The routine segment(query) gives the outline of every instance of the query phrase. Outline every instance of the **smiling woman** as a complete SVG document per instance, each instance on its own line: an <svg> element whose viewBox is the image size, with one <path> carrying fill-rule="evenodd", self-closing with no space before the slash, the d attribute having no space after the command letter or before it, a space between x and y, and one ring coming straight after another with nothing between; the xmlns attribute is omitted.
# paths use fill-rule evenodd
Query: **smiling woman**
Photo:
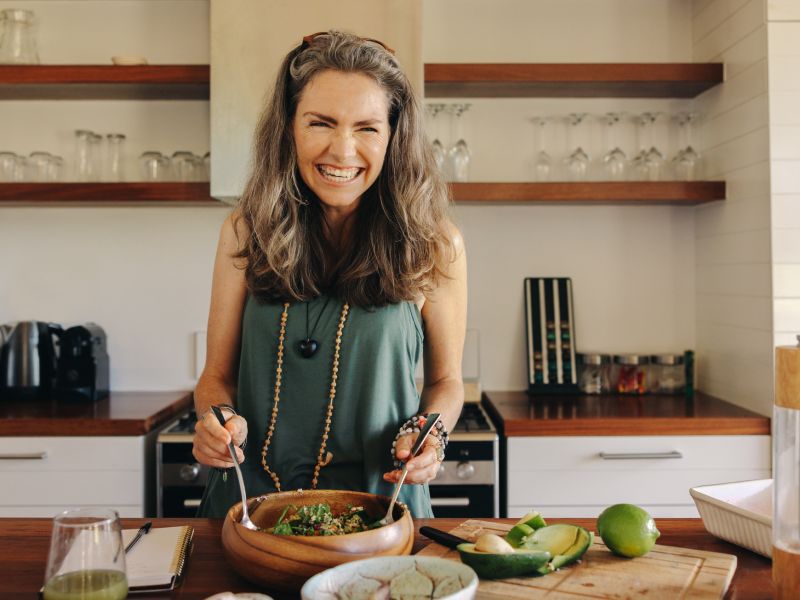
<svg viewBox="0 0 800 600"><path fill-rule="evenodd" d="M408 476L400 497L417 517L431 515L427 483L437 475L449 429L456 423L462 405L461 362L466 316L466 261L461 236L449 218L448 197L424 135L420 104L389 48L375 41L336 31L308 36L284 58L274 90L256 131L253 170L240 203L223 226L216 259L208 331L207 362L194 395L199 418L193 453L201 463L224 469L231 466L225 443L250 444L238 451L248 496L295 488L333 488L389 494L400 473L392 461L407 461ZM236 483L215 471L210 478L199 514L222 517L237 499ZM442 413L441 423L414 458L408 454L427 412ZM425 347L425 384L419 397L413 373ZM223 426L207 413L212 404L226 407L228 418Z"/></svg>

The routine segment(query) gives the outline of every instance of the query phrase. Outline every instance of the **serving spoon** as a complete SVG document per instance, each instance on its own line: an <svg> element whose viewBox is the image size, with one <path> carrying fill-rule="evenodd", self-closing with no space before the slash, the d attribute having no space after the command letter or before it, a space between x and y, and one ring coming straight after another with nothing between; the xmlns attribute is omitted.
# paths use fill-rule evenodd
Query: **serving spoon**
<svg viewBox="0 0 800 600"><path fill-rule="evenodd" d="M242 516L240 521L243 526L254 531L260 531L259 527L253 523L249 517L249 513L247 503L247 498L241 470L236 456L235 447L232 438L228 448L236 472L242 499ZM212 405L211 408L214 414L222 426L225 427L225 420L220 408Z"/></svg>
<svg viewBox="0 0 800 600"><path fill-rule="evenodd" d="M384 526L395 522L393 515L393 510L401 488L407 475L408 469L408 462L415 457L421 448L425 440L440 418L440 413L431 413L427 418L425 425L421 429L408 457L405 462L399 479L396 485L386 514L384 518L377 522L377 526Z"/></svg>

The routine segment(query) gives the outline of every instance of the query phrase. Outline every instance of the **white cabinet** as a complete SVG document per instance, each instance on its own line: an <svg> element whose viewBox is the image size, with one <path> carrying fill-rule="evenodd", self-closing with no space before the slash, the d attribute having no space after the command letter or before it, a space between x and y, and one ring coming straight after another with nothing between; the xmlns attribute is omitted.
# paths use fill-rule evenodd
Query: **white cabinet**
<svg viewBox="0 0 800 600"><path fill-rule="evenodd" d="M770 477L771 444L769 435L695 435L691 436L589 436L509 437L507 441L506 479L507 483L507 515L516 518L533 508L548 517L596 517L606 506L623 502L640 505L656 517L699 517L688 489L700 485Z"/></svg>
<svg viewBox="0 0 800 600"><path fill-rule="evenodd" d="M122 517L145 517L147 512L146 501L151 460L146 436L119 436L97 437L70 436L66 437L0 437L0 477L3 482L0 494L0 517L16 517L21 516L50 517L67 508L98 506L116 509Z"/></svg>

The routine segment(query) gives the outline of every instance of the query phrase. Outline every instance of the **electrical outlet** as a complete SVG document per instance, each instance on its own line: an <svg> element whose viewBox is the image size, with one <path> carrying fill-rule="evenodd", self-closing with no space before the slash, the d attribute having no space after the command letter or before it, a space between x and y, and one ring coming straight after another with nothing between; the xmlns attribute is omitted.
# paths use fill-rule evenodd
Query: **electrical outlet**
<svg viewBox="0 0 800 600"><path fill-rule="evenodd" d="M194 373L195 379L199 379L200 375L201 375L205 365L206 355L206 331L196 331L194 334Z"/></svg>

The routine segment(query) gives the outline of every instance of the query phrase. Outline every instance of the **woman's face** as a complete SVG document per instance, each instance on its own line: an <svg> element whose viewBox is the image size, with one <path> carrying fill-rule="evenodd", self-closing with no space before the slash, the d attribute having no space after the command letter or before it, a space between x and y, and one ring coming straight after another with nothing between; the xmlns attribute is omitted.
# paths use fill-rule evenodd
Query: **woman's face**
<svg viewBox="0 0 800 600"><path fill-rule="evenodd" d="M305 183L328 208L355 210L362 195L374 183L381 171L390 137L388 118L389 103L386 94L377 83L366 75L328 70L316 75L306 86L301 95L293 122L293 133L300 173Z"/></svg>

